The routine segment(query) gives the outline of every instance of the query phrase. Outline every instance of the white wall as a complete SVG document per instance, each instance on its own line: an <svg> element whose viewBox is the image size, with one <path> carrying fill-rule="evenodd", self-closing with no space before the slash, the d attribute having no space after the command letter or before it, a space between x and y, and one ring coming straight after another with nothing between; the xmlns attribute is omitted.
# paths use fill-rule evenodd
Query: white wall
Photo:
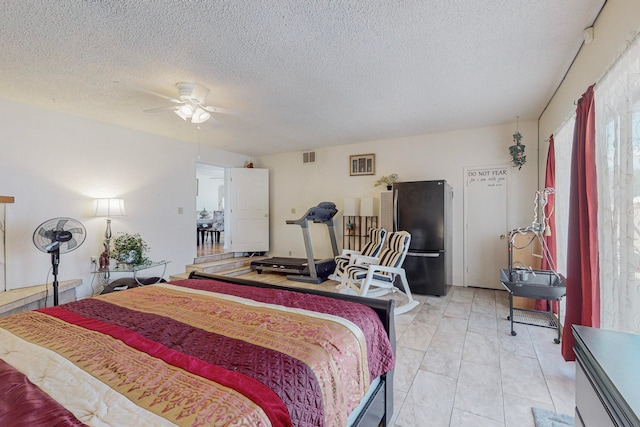
<svg viewBox="0 0 640 427"><path fill-rule="evenodd" d="M626 47L628 42L640 31L640 1L620 0L608 0L594 25L594 38L591 44L584 44L576 58L566 77L540 118L540 144L542 156L540 165L542 172L546 166L546 156L548 149L548 139L569 116L576 108L575 102L579 99L589 86L597 82L609 68L615 60ZM544 183L544 171L540 180Z"/></svg>
<svg viewBox="0 0 640 427"><path fill-rule="evenodd" d="M90 257L101 253L106 219L91 217L92 199L100 197L119 197L125 199L127 216L114 218L112 224L113 232L139 232L151 247L150 256L153 260L171 260L166 274L183 272L186 264L192 263L196 250L195 221L195 163L200 161L240 168L250 158L241 155L187 143L110 125L99 122L0 99L0 195L15 196L15 203L7 207L6 245L7 265L7 288L12 289L45 283L51 263L49 255L38 250L32 243L32 235L38 225L52 217L67 216L80 220L87 229L87 239L79 249L60 256L59 281L80 278L85 282L79 290L80 297L91 294L90 284L92 279Z"/></svg>
<svg viewBox="0 0 640 427"><path fill-rule="evenodd" d="M511 124L389 140L374 141L316 150L316 165L302 165L302 152L295 152L261 157L257 161L256 167L270 168L271 181L271 228L270 255L305 257L304 245L300 227L288 225L284 221L301 217L308 208L322 201L333 201L341 211L344 197L378 197L383 187L373 187L378 176L398 173L401 181L446 179L454 188L453 249L454 264L453 284L463 284L463 181L464 167L479 166L510 165L508 147L513 144L512 136L515 131L515 122ZM537 176L537 122L520 122L519 129L523 136L528 162L520 171L509 166L508 229L531 225L533 205ZM349 176L349 155L369 153L376 154L376 176ZM310 228L315 257L320 258L332 256L326 226L313 224ZM336 218L336 232L338 236L338 245L342 248L342 220L340 212Z"/></svg>

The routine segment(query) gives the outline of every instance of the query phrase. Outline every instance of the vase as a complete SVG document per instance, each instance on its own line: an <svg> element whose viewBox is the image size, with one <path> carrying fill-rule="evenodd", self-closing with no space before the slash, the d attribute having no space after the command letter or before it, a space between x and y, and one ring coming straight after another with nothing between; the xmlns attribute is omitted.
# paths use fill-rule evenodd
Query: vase
<svg viewBox="0 0 640 427"><path fill-rule="evenodd" d="M131 250L131 251L124 253L119 254L118 259L117 259L119 263L126 264L134 264L138 262L139 261L139 257L138 253L134 250Z"/></svg>
<svg viewBox="0 0 640 427"><path fill-rule="evenodd" d="M387 185L386 188L388 191L392 190L392 185Z"/></svg>

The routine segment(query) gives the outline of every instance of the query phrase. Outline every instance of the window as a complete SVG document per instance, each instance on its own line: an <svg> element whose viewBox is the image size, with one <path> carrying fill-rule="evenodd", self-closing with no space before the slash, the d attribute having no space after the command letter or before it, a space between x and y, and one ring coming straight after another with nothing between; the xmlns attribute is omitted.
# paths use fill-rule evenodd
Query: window
<svg viewBox="0 0 640 427"><path fill-rule="evenodd" d="M601 300L601 328L640 333L640 42L637 37L594 89L595 102L598 190L598 224Z"/></svg>

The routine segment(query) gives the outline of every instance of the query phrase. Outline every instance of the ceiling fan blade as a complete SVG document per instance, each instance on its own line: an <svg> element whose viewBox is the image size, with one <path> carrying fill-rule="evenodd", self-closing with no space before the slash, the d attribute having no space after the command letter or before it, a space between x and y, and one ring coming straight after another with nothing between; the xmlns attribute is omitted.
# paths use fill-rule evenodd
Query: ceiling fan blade
<svg viewBox="0 0 640 427"><path fill-rule="evenodd" d="M156 108L143 110L143 112L153 113L158 112L168 111L177 110L175 109L179 107L177 106L164 106L166 107L162 107Z"/></svg>
<svg viewBox="0 0 640 427"><path fill-rule="evenodd" d="M250 118L253 116L249 113L237 110L229 109L224 108L220 107L204 105L201 105L202 108L209 112L214 113L224 114L237 116L243 118Z"/></svg>
<svg viewBox="0 0 640 427"><path fill-rule="evenodd" d="M222 127L222 123L214 118L212 117L206 122L211 124L209 125L213 127L215 128L219 128Z"/></svg>
<svg viewBox="0 0 640 427"><path fill-rule="evenodd" d="M180 100L160 93L147 89L143 87L131 84L118 81L113 81L116 83L122 84L122 85L138 91L153 95L167 100L171 102L178 103L182 103L184 102Z"/></svg>

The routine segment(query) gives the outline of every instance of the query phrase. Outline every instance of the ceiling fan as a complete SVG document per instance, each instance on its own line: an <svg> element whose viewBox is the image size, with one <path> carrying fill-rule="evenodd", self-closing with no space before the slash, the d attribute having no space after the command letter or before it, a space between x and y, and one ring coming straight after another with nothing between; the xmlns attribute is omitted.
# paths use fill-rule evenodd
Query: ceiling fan
<svg viewBox="0 0 640 427"><path fill-rule="evenodd" d="M135 89L154 95L167 100L175 104L170 106L144 110L144 112L160 112L170 110L184 120L197 124L203 123L211 118L211 113L216 113L237 115L238 113L232 110L206 105L205 101L210 89L200 83L180 82L176 84L178 92L177 98L169 96L134 85Z"/></svg>

